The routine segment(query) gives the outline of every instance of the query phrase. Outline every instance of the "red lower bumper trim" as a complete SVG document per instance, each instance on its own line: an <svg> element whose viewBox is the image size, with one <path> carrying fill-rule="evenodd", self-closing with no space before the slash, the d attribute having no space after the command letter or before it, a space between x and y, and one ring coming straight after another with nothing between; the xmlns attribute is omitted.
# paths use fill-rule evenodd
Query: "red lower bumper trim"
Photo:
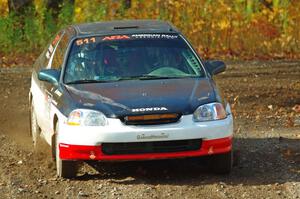
<svg viewBox="0 0 300 199"><path fill-rule="evenodd" d="M59 145L59 150L60 154L59 155L61 159L68 160L108 160L106 161L113 160L117 161L120 160L139 160L162 159L171 158L190 157L203 156L208 155L217 154L229 152L232 148L232 137L227 137L225 138L209 140L203 140L202 145L200 150L192 151L175 152L167 153L155 153L139 154L117 155L107 155L102 153L101 146L94 146L72 145L61 143Z"/></svg>

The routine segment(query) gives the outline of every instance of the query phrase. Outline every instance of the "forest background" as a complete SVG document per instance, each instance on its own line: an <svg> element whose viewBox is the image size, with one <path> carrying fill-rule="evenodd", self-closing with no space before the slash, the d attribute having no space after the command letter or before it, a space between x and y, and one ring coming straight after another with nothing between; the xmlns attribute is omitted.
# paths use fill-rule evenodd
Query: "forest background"
<svg viewBox="0 0 300 199"><path fill-rule="evenodd" d="M207 59L220 58L228 60L269 59L299 59L300 55L300 0L295 0L0 0L0 66L16 65L25 61L31 63L42 50L57 31L63 27L71 24L119 19L159 19L171 22L183 32L196 48L200 55Z"/></svg>

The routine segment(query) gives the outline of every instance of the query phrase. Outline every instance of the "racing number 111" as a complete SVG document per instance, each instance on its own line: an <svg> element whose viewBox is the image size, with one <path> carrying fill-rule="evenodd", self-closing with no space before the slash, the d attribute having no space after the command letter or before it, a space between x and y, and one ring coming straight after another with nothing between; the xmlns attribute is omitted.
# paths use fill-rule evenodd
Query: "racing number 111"
<svg viewBox="0 0 300 199"><path fill-rule="evenodd" d="M91 43L95 43L96 41L95 37L91 37L93 38L88 38L80 39L76 40L76 44L79 46L85 44Z"/></svg>

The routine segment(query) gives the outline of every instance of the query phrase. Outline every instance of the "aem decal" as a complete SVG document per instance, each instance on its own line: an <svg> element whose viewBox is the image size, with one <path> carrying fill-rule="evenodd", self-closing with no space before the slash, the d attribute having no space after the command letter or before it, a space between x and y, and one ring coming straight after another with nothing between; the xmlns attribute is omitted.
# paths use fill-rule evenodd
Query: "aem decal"
<svg viewBox="0 0 300 199"><path fill-rule="evenodd" d="M119 40L130 39L130 37L126 35L114 35L112 36L107 36L102 39L103 41L110 40Z"/></svg>

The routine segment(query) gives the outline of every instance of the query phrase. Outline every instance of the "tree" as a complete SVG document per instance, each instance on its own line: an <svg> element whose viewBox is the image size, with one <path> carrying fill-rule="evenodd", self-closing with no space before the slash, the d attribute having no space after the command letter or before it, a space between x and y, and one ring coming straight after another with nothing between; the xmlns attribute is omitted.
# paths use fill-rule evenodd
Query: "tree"
<svg viewBox="0 0 300 199"><path fill-rule="evenodd" d="M19 15L25 14L26 10L30 9L28 8L33 8L34 6L33 0L8 0L9 13L10 12L14 12L18 14Z"/></svg>
<svg viewBox="0 0 300 199"><path fill-rule="evenodd" d="M129 9L131 6L131 0L124 0L124 3L123 1L125 9Z"/></svg>
<svg viewBox="0 0 300 199"><path fill-rule="evenodd" d="M47 4L46 2L47 8L48 8L52 10L52 12L54 19L57 19L59 13L60 13L62 6L60 6L64 3L67 3L73 5L74 5L74 1L76 0L63 0L65 1L59 0L47 0Z"/></svg>
<svg viewBox="0 0 300 199"><path fill-rule="evenodd" d="M3 16L7 16L8 12L8 0L0 0L0 17Z"/></svg>

